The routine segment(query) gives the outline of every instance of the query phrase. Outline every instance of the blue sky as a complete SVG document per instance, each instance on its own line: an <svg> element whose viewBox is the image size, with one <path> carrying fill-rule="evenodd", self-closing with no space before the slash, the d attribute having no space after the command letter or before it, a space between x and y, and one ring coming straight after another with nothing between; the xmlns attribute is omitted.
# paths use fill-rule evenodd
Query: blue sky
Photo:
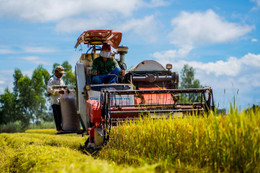
<svg viewBox="0 0 260 173"><path fill-rule="evenodd" d="M109 29L121 31L124 35L121 44L129 47L129 52L126 56L127 67L132 67L144 60L150 59L158 61L163 64L173 63L173 71L180 72L184 64L188 64L196 69L196 78L205 86L211 86L214 90L215 101L218 107L228 107L234 96L239 107L244 108L253 104L260 104L260 4L260 0L217 0L213 1L205 0L196 1L192 0L103 0L22 0L0 0L0 95L6 87L12 88L14 68L19 68L24 74L31 75L33 70L41 63L51 73L53 62L61 63L67 60L74 66L81 52L74 49L77 38L83 31L93 29Z"/></svg>

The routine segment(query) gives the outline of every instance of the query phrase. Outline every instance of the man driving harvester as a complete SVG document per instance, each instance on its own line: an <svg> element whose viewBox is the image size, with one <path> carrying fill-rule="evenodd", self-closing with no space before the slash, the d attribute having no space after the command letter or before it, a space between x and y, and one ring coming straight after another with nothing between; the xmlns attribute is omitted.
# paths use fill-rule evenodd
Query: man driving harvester
<svg viewBox="0 0 260 173"><path fill-rule="evenodd" d="M124 77L125 71L120 68L117 62L114 58L111 57L111 47L109 44L105 43L104 43L101 50L100 57L96 58L93 62L92 69L92 75L93 75L92 79L92 83L95 84L111 83L115 83L119 82L117 80L119 75L123 75Z"/></svg>

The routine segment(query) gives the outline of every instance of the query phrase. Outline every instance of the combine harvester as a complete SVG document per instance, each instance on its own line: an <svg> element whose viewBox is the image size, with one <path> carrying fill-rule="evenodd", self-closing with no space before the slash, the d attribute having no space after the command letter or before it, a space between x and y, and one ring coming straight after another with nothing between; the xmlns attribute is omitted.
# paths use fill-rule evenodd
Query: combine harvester
<svg viewBox="0 0 260 173"><path fill-rule="evenodd" d="M167 118L170 116L182 116L186 114L207 114L210 110L214 108L212 88L178 89L179 77L177 72L171 72L172 64L167 64L165 69L159 62L151 60L146 60L141 62L136 66L126 71L125 76L118 78L118 84L92 84L91 81L91 67L93 60L99 56L101 50L101 46L105 43L110 44L116 51L113 58L119 56L118 63L122 69L127 69L125 62L125 55L128 51L128 47L123 46L119 46L122 36L121 32L109 30L90 30L82 33L77 40L75 47L76 48L82 43L87 44L89 48L87 52L82 54L75 67L76 79L76 86L77 112L79 115L83 129L82 133L88 133L89 137L85 144L88 149L95 150L100 148L108 142L111 128L121 122L140 118L146 116L153 118ZM187 99L190 94L196 95L192 101Z"/></svg>

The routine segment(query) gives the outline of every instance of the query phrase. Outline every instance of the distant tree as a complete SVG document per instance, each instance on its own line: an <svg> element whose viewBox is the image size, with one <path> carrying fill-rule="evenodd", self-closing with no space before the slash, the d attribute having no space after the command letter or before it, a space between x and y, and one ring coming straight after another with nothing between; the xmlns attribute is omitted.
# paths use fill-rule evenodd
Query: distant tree
<svg viewBox="0 0 260 173"><path fill-rule="evenodd" d="M46 121L50 121L54 119L50 116L50 112L47 106L47 99L48 101L47 92L47 86L50 75L48 71L44 69L42 65L40 65L34 70L31 78L26 75L22 74L21 70L16 68L13 75L14 80L13 85L14 85L12 94L7 87L4 92L4 94L0 95L0 125L19 120L22 124L22 128L26 128L31 122L35 122L43 120ZM66 85L75 85L75 76L72 70L72 66L66 61L61 64L64 68L66 73L63 77ZM53 66L53 74L55 69L55 68L60 65L56 62Z"/></svg>
<svg viewBox="0 0 260 173"><path fill-rule="evenodd" d="M201 88L202 86L200 85L200 81L197 79L195 79L195 69L192 67L191 67L187 64L186 63L181 71L181 79L180 88Z"/></svg>
<svg viewBox="0 0 260 173"><path fill-rule="evenodd" d="M24 76L18 80L17 85L18 90L19 94L18 101L18 109L22 114L21 118L22 124L24 128L28 126L30 122L30 120L34 121L35 117L34 118L35 112L33 108L35 103L35 93L32 89L32 80L26 75Z"/></svg>
<svg viewBox="0 0 260 173"><path fill-rule="evenodd" d="M1 105L1 117L15 117L14 119L8 118L4 118L9 122L17 120L21 121L23 128L26 128L30 122L34 122L35 120L39 121L42 117L46 115L46 96L47 94L46 89L48 80L50 76L47 70L40 65L33 72L31 79L27 76L22 74L21 70L15 69L13 77L14 77L14 81L13 94L8 90L5 91L4 95L1 95L0 103Z"/></svg>
<svg viewBox="0 0 260 173"><path fill-rule="evenodd" d="M67 85L75 85L75 75L72 70L72 66L70 65L68 61L64 61L61 65L57 63L55 63L53 64L53 68L52 72L54 75L55 71L55 70L57 66L61 66L63 67L65 72L66 72L63 76L62 78L66 86Z"/></svg>
<svg viewBox="0 0 260 173"><path fill-rule="evenodd" d="M16 100L16 98L14 94L10 92L8 88L7 87L4 91L4 94L0 95L0 125L2 124L6 124L10 122L14 122L14 121L18 120L18 118L15 110L16 104L15 106Z"/></svg>
<svg viewBox="0 0 260 173"><path fill-rule="evenodd" d="M39 65L33 72L31 81L32 79L31 88L34 96L33 101L34 99L33 108L35 112L34 114L35 114L36 121L40 121L40 119L46 115L46 111L47 109L46 105L47 87L48 80L50 77L50 76L47 70L42 67L42 65Z"/></svg>
<svg viewBox="0 0 260 173"><path fill-rule="evenodd" d="M65 85L75 85L75 73L73 73L72 68L72 66L67 62L69 61L66 61L62 63L62 67L63 66L66 73L65 74L63 77L63 78Z"/></svg>
<svg viewBox="0 0 260 173"><path fill-rule="evenodd" d="M55 72L56 67L61 65L58 63L54 63L53 65L52 74L56 73Z"/></svg>
<svg viewBox="0 0 260 173"><path fill-rule="evenodd" d="M179 87L180 89L195 88L200 88L203 86L199 83L201 82L197 79L195 79L195 69L187 64L186 63L181 71L180 77L181 77L180 87ZM192 101L198 101L199 97L197 94L184 94L184 98L183 96L182 101L188 102Z"/></svg>
<svg viewBox="0 0 260 173"><path fill-rule="evenodd" d="M19 79L23 77L23 75L21 71L21 70L16 68L13 75L14 80L13 85L14 85L13 90L14 93L17 97L19 95L18 90L17 83L19 80Z"/></svg>

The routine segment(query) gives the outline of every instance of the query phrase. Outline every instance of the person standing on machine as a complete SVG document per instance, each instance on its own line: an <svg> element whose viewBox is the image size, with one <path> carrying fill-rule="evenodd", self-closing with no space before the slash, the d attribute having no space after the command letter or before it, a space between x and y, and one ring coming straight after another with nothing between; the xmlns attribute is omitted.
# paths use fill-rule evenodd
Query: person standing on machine
<svg viewBox="0 0 260 173"><path fill-rule="evenodd" d="M62 127L62 119L60 101L59 102L62 93L63 94L64 94L64 90L62 89L53 89L53 86L63 86L65 85L63 80L62 77L65 72L64 73L64 68L61 66L57 66L55 70L55 72L54 76L49 79L47 89L48 93L50 96L51 107L52 107L54 119L55 121L56 129L58 133L63 132Z"/></svg>

